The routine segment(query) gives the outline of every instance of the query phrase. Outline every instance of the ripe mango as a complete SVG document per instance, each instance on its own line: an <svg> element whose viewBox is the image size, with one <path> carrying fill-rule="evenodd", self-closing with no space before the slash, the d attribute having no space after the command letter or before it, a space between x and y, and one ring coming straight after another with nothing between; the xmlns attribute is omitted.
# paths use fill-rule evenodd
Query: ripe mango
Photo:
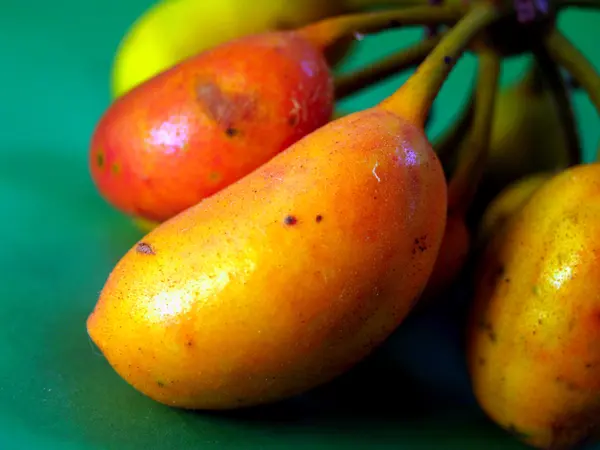
<svg viewBox="0 0 600 450"><path fill-rule="evenodd" d="M311 133L244 178L156 227L130 250L113 269L87 322L88 333L115 370L130 384L153 399L177 407L200 409L227 409L270 402L302 393L341 374L371 352L399 325L419 297L431 273L445 228L447 191L443 170L422 129L379 106L338 119Z"/></svg>

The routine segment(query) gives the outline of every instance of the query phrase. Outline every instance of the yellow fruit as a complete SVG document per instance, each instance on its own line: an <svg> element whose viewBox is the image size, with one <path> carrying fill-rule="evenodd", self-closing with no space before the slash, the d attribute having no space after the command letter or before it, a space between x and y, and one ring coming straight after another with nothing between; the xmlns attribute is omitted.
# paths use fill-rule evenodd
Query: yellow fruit
<svg viewBox="0 0 600 450"><path fill-rule="evenodd" d="M339 2L319 0L165 0L154 5L136 21L121 41L113 64L111 89L114 97L120 96L135 86L190 56L229 40L245 35L276 29L297 27L342 11Z"/></svg>
<svg viewBox="0 0 600 450"><path fill-rule="evenodd" d="M254 405L279 400L305 391L335 377L354 365L391 334L411 309L431 274L445 226L447 192L442 169L422 130L380 107L339 118L310 134L244 178L158 226L123 257L107 280L95 309L88 319L88 332L112 366L131 385L157 401L184 408L223 409Z"/></svg>
<svg viewBox="0 0 600 450"><path fill-rule="evenodd" d="M476 279L475 299L469 327L468 361L474 393L484 411L497 423L530 445L545 449L572 449L600 423L600 163L576 166L555 176L540 187L523 208L508 224L504 232L495 236L484 253Z"/></svg>

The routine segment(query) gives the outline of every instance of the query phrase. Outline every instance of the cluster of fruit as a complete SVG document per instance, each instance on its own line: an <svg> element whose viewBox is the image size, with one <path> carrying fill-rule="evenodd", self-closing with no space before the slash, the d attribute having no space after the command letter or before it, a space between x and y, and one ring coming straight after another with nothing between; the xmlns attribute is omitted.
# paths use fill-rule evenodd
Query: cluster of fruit
<svg viewBox="0 0 600 450"><path fill-rule="evenodd" d="M600 420L600 263L600 219L593 199L600 191L600 164L583 164L567 86L559 68L566 68L600 111L600 77L586 59L554 25L557 13L569 6L600 8L598 0L557 0L549 3L478 0L431 5L415 0L392 0L208 2L169 0L142 18L123 42L114 71L114 101L98 123L91 142L90 167L99 190L110 203L147 227L148 234L128 251L112 271L87 322L88 333L115 370L135 388L159 402L182 408L229 409L271 402L303 393L347 371L383 342L412 310L440 300L471 257L477 260L467 354L474 393L489 417L527 443L542 448L566 448L588 436ZM471 101L449 131L431 145L424 130L432 104L455 63L467 49L478 57L478 74ZM373 66L336 78L331 69L349 49L353 35L409 25L426 26L430 31L422 41ZM341 117L334 116L335 101L391 74L418 65L417 69L395 93L371 108ZM529 52L531 69L515 86L498 86L503 56ZM184 28L185 23L209 13L212 26ZM178 25L157 34L161 21Z"/></svg>

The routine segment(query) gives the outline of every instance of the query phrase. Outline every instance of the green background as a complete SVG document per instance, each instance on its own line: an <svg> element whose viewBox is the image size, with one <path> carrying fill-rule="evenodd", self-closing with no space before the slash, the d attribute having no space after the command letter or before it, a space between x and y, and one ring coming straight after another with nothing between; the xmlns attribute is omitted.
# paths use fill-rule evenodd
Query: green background
<svg viewBox="0 0 600 450"><path fill-rule="evenodd" d="M87 0L30 1L2 0L0 9L0 201L2 213L0 228L0 449L143 448L152 449L303 448L457 448L523 448L482 416L470 395L460 353L460 329L444 312L409 320L369 362L332 385L284 404L231 414L208 414L184 412L164 407L140 395L117 376L89 342L84 323L113 264L141 236L128 221L104 203L95 190L87 171L87 145L95 123L109 103L108 76L113 52L127 26L149 5L148 1ZM437 101L432 136L442 129L466 97L466 86L473 82L473 58L467 57L454 71ZM600 14L580 11L564 15L559 23L599 68L600 50L597 41ZM390 32L364 40L346 68L380 57L396 46L420 38L421 31ZM574 100L587 157L591 158L600 137L598 117L587 98L578 92ZM398 77L344 103L346 110L369 106L393 91L403 77ZM505 80L515 76L523 65L518 59L506 65Z"/></svg>

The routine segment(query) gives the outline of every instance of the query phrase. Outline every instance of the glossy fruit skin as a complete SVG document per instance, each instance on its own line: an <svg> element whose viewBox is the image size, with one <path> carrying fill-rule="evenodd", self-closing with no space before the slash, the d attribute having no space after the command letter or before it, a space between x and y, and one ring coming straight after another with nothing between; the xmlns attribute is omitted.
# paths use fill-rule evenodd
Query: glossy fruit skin
<svg viewBox="0 0 600 450"><path fill-rule="evenodd" d="M101 118L93 134L90 149L90 171L99 191L113 206L129 215L157 222L164 221L241 178L308 133L328 122L333 112L333 89L332 76L322 53L305 39L294 32L273 32L239 39L210 50L186 61L139 86L114 102Z"/></svg>
<svg viewBox="0 0 600 450"><path fill-rule="evenodd" d="M284 26L289 29L298 27L342 12L343 8L337 1L305 0L256 0L252 1L240 0L163 0L150 8L139 17L127 32L120 43L113 63L111 85L112 97L119 97L134 87L190 57L228 41L249 35L279 29Z"/></svg>
<svg viewBox="0 0 600 450"><path fill-rule="evenodd" d="M598 425L600 417L600 227L600 164L575 166L545 183L507 226L506 231L494 237L482 259L476 285L476 295L469 331L468 359L474 392L481 406L492 419L531 446L549 449L571 448L588 434L593 425Z"/></svg>
<svg viewBox="0 0 600 450"><path fill-rule="evenodd" d="M157 401L177 407L201 409L227 409L270 402L298 394L327 381L347 370L383 341L406 316L429 278L444 231L446 211L446 186L442 168L422 130L378 107L340 118L304 138L243 179L155 228L122 258L109 277L87 323L88 333L112 366L131 385Z"/></svg>
<svg viewBox="0 0 600 450"><path fill-rule="evenodd" d="M482 217L478 229L478 237L477 235L478 246L483 246L496 234L500 232L505 227L507 223L527 202L531 197L553 174L552 172L543 172L530 175L522 178L512 183L502 190L494 200L489 204Z"/></svg>

